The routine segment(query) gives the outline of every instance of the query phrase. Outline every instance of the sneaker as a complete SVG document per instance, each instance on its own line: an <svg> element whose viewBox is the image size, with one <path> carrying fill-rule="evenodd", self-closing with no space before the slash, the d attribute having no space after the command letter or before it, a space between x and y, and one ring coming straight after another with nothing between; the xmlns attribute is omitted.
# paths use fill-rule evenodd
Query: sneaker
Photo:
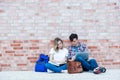
<svg viewBox="0 0 120 80"><path fill-rule="evenodd" d="M61 73L66 73L68 71L66 70L62 70Z"/></svg>
<svg viewBox="0 0 120 80"><path fill-rule="evenodd" d="M104 67L98 67L94 69L93 72L93 73L97 74L104 73L106 72L106 68Z"/></svg>

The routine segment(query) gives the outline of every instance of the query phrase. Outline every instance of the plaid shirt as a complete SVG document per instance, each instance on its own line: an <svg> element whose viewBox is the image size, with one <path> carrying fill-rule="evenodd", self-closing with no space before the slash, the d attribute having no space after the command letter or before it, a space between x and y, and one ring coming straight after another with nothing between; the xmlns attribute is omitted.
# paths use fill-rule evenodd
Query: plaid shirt
<svg viewBox="0 0 120 80"><path fill-rule="evenodd" d="M85 45L87 44L79 43L78 46L72 46L68 47L68 51L69 55L68 53L68 58L72 58L72 57L77 55L75 54L81 53L85 53L85 55L88 55L88 47Z"/></svg>

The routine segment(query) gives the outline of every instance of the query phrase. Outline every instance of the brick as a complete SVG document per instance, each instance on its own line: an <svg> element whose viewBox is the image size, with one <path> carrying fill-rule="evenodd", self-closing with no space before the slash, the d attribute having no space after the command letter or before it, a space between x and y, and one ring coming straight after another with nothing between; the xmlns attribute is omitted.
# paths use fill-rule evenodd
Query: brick
<svg viewBox="0 0 120 80"><path fill-rule="evenodd" d="M25 43L29 43L29 40L24 40L23 42Z"/></svg>
<svg viewBox="0 0 120 80"><path fill-rule="evenodd" d="M115 3L109 3L106 5L111 6L115 6L117 4Z"/></svg>
<svg viewBox="0 0 120 80"><path fill-rule="evenodd" d="M14 50L23 50L23 47L13 47Z"/></svg>
<svg viewBox="0 0 120 80"><path fill-rule="evenodd" d="M2 56L1 52L0 55L1 56Z"/></svg>
<svg viewBox="0 0 120 80"><path fill-rule="evenodd" d="M97 62L103 62L105 61L101 59L97 59Z"/></svg>
<svg viewBox="0 0 120 80"><path fill-rule="evenodd" d="M88 40L78 40L81 42L88 42Z"/></svg>
<svg viewBox="0 0 120 80"><path fill-rule="evenodd" d="M17 44L13 43L15 44L11 44L11 46L21 46L21 44Z"/></svg>
<svg viewBox="0 0 120 80"><path fill-rule="evenodd" d="M15 51L9 50L4 52L8 53L15 53Z"/></svg>
<svg viewBox="0 0 120 80"><path fill-rule="evenodd" d="M5 56L13 56L15 54L13 53L6 53Z"/></svg>
<svg viewBox="0 0 120 80"><path fill-rule="evenodd" d="M115 48L115 49L120 47L118 46L109 46L109 48Z"/></svg>
<svg viewBox="0 0 120 80"><path fill-rule="evenodd" d="M30 62L31 63L36 63L36 62L38 58L39 57L29 57L27 58Z"/></svg>
<svg viewBox="0 0 120 80"><path fill-rule="evenodd" d="M36 63L36 60L30 60L30 63Z"/></svg>
<svg viewBox="0 0 120 80"><path fill-rule="evenodd" d="M17 64L17 66L27 66L27 64Z"/></svg>
<svg viewBox="0 0 120 80"><path fill-rule="evenodd" d="M113 62L113 65L120 65L120 62Z"/></svg>
<svg viewBox="0 0 120 80"><path fill-rule="evenodd" d="M51 2L61 2L63 0L51 0Z"/></svg>
<svg viewBox="0 0 120 80"><path fill-rule="evenodd" d="M99 42L104 43L106 43L110 41L106 39L101 39L103 40L99 40Z"/></svg>
<svg viewBox="0 0 120 80"><path fill-rule="evenodd" d="M39 49L39 47L31 47L28 49L33 50Z"/></svg>
<svg viewBox="0 0 120 80"><path fill-rule="evenodd" d="M89 49L97 49L97 46L88 46Z"/></svg>
<svg viewBox="0 0 120 80"><path fill-rule="evenodd" d="M30 42L35 43L39 43L39 40L30 40Z"/></svg>
<svg viewBox="0 0 120 80"><path fill-rule="evenodd" d="M113 63L107 63L103 62L102 65L111 65Z"/></svg>
<svg viewBox="0 0 120 80"><path fill-rule="evenodd" d="M10 67L12 65L8 64L1 64L1 67Z"/></svg>
<svg viewBox="0 0 120 80"><path fill-rule="evenodd" d="M105 59L104 62L113 62L113 59Z"/></svg>
<svg viewBox="0 0 120 80"><path fill-rule="evenodd" d="M23 43L23 41L21 40L14 40L13 43Z"/></svg>
<svg viewBox="0 0 120 80"><path fill-rule="evenodd" d="M28 60L33 59L37 59L37 57L29 57L27 58Z"/></svg>
<svg viewBox="0 0 120 80"><path fill-rule="evenodd" d="M19 54L15 53L14 56L24 56L24 54Z"/></svg>
<svg viewBox="0 0 120 80"><path fill-rule="evenodd" d="M0 13L6 12L4 10L0 10Z"/></svg>

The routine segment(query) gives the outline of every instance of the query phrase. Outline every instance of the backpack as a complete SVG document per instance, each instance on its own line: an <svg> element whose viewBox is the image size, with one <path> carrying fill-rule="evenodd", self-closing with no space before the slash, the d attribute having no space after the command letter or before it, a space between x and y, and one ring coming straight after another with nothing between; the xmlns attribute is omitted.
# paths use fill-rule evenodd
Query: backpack
<svg viewBox="0 0 120 80"><path fill-rule="evenodd" d="M47 68L45 67L45 63L48 63L49 59L48 55L42 54L40 54L39 58L36 62L35 67L35 72L47 72Z"/></svg>

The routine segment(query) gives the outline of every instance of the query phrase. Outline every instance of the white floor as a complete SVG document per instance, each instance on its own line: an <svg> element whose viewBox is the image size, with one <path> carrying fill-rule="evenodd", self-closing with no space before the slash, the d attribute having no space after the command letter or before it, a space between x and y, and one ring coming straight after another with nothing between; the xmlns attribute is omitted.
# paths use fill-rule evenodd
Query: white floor
<svg viewBox="0 0 120 80"><path fill-rule="evenodd" d="M0 72L0 80L120 80L120 69L108 69L106 73L98 74L94 74L90 72L86 72L74 74L68 74L67 72L65 73L49 73L51 72L47 73L41 72L27 71L4 71Z"/></svg>

